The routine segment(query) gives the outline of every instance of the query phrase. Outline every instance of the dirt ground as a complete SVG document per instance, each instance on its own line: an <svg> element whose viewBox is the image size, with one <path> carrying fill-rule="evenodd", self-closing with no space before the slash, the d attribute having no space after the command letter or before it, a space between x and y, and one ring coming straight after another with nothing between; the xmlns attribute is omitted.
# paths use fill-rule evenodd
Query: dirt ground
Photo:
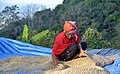
<svg viewBox="0 0 120 74"><path fill-rule="evenodd" d="M30 57L32 58L28 57L13 57L9 58L6 60L0 60L0 74L109 74L109 72L104 70L103 68L96 66L95 65L95 64L91 59L87 57L75 59L71 61L66 62L62 63L64 62L60 62L64 65L64 68L60 70L54 69L53 70L53 65L51 57L41 56L43 57Z"/></svg>

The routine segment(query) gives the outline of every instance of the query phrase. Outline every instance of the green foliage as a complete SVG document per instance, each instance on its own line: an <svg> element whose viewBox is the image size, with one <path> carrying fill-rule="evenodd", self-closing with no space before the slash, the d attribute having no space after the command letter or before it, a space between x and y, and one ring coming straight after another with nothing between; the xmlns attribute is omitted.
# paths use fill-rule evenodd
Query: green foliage
<svg viewBox="0 0 120 74"><path fill-rule="evenodd" d="M104 48L108 47L115 48L119 48L119 46L120 42L116 40L119 39L119 35L120 31L119 27L120 23L120 0L64 0L63 3L56 6L55 9L51 10L52 9L46 9L42 11L36 11L36 13L30 18L23 17L17 21L10 23L6 27L1 30L0 31L1 32L0 35L1 36L7 37L15 39L18 38L18 39L21 38L23 30L23 24L27 24L29 27L29 38L33 37L36 34L47 29L49 29L49 33L45 35L39 40L39 39L32 43L39 45L45 46L48 47L52 47L55 37L57 34L63 31L63 28L64 22L68 20L75 21L78 23L78 27L77 29L82 38L83 36L85 41L85 38L87 42L88 39L89 47L92 48ZM89 35L85 35L86 31L88 32L88 34L90 33L90 35ZM90 29L89 30L90 31L87 31L88 29L90 27L92 28ZM87 40L86 38L84 37L87 37ZM15 12L17 12L16 10ZM55 32L55 36L54 34ZM15 14L14 15L15 17ZM18 36L20 37L17 37Z"/></svg>
<svg viewBox="0 0 120 74"><path fill-rule="evenodd" d="M120 35L119 35L116 37L112 38L111 42L111 46L114 48L120 48Z"/></svg>
<svg viewBox="0 0 120 74"><path fill-rule="evenodd" d="M29 39L38 34L37 30L31 30L33 31L29 31Z"/></svg>
<svg viewBox="0 0 120 74"><path fill-rule="evenodd" d="M84 33L82 40L87 42L89 47L92 48L100 48L100 44L99 40L101 40L101 34L98 32L96 32L98 31L91 28L89 28L85 31L85 35Z"/></svg>
<svg viewBox="0 0 120 74"><path fill-rule="evenodd" d="M43 46L46 46L52 48L54 43L55 37L59 34L58 31L54 32L56 31L53 31L49 32L40 39L39 38L36 42L32 42L32 44Z"/></svg>
<svg viewBox="0 0 120 74"><path fill-rule="evenodd" d="M96 29L88 28L83 35L82 40L88 43L88 47L91 48L106 48L110 46L111 45L110 42L106 41L108 40L103 40L102 38L102 34L97 31Z"/></svg>
<svg viewBox="0 0 120 74"><path fill-rule="evenodd" d="M28 26L26 25L24 25L24 28L22 38L23 43L24 42L28 42Z"/></svg>
<svg viewBox="0 0 120 74"><path fill-rule="evenodd" d="M46 35L49 31L50 30L45 30L41 32L31 38L29 42L37 42L35 41L41 40L42 37Z"/></svg>

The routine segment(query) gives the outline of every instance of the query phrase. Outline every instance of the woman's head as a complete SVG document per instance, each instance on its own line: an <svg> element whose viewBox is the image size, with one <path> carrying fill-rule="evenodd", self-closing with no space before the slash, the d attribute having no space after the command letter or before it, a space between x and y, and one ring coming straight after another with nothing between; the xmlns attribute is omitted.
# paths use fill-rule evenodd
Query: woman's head
<svg viewBox="0 0 120 74"><path fill-rule="evenodd" d="M64 32L68 39L70 39L74 36L77 34L75 33L77 28L77 23L73 21L66 21L64 25Z"/></svg>
<svg viewBox="0 0 120 74"><path fill-rule="evenodd" d="M72 21L66 21L64 25L64 30L65 32L69 32L76 29L77 27L78 26L76 22Z"/></svg>

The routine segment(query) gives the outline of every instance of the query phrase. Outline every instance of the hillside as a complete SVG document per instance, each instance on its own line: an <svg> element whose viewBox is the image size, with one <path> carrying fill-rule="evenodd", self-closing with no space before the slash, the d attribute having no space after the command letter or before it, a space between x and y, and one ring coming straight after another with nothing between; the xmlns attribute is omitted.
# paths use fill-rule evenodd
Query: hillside
<svg viewBox="0 0 120 74"><path fill-rule="evenodd" d="M120 0L82 0L64 0L63 3L55 7L56 8L52 10L50 9L46 9L42 11L37 11L30 19L30 17L19 19L13 22L8 23L9 25L0 30L0 36L16 39L21 40L21 38L23 30L23 27L26 23L29 27L29 38L30 38L36 34L46 29L49 29L50 31L43 39L36 41L38 42L32 43L35 44L40 45L48 47L52 47L53 45L54 40L56 36L57 35L61 32L63 31L63 25L66 20L70 20L75 21L78 23L78 30L81 36L81 41L83 37L83 36L88 28L90 27L91 28L98 31L98 34L99 32L101 37L102 38L96 40L101 41L103 42L98 43L98 44L100 45L94 45L96 44L91 45L89 44L90 42L88 40L89 47L94 48L105 48L109 47L114 48L120 48L120 44L119 39L120 41L120 34L119 36L120 31L120 27L119 29L120 23ZM96 41L97 42L95 39L94 42ZM102 43L102 46L101 44ZM91 47L92 46L94 47Z"/></svg>

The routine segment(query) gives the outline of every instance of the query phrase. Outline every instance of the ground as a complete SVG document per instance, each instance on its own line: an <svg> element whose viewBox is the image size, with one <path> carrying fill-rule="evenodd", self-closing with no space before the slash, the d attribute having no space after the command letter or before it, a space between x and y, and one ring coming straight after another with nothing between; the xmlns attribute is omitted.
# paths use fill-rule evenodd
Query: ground
<svg viewBox="0 0 120 74"><path fill-rule="evenodd" d="M12 57L6 60L0 60L0 74L9 73L9 74L18 73L26 73L41 74L45 74L43 73L48 74L89 74L87 73L92 74L109 74L109 72L104 70L103 68L96 66L95 67L95 63L88 57L74 59L70 61L65 62L61 62L63 65L64 63L64 68L60 69L62 70L53 69L53 65L51 57L41 56L43 57L30 57L32 58L28 57Z"/></svg>

